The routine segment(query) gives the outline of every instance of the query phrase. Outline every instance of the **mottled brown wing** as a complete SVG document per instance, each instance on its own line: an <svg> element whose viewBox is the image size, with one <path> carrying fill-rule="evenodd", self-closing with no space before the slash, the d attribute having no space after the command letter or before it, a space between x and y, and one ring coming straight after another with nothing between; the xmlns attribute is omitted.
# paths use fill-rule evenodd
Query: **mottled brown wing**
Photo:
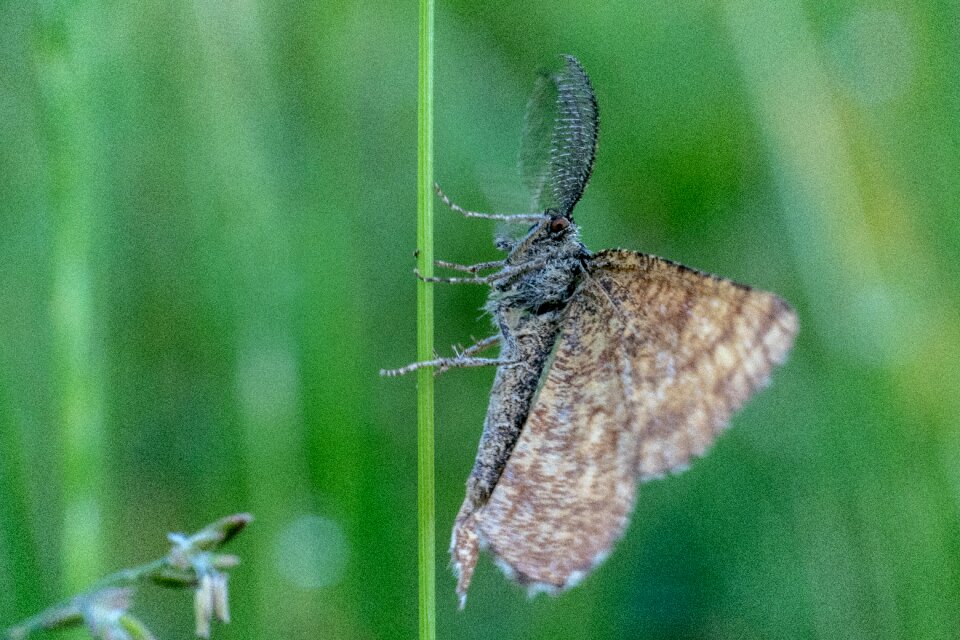
<svg viewBox="0 0 960 640"><path fill-rule="evenodd" d="M792 309L778 297L683 267L663 259L615 249L593 256L587 277L574 295L551 362L519 439L488 503L477 514L473 523L480 546L487 545L506 572L533 589L559 590L573 585L603 559L623 532L633 506L636 482L684 467L692 456L704 453L731 416L766 381L773 366L784 360L798 328Z"/></svg>

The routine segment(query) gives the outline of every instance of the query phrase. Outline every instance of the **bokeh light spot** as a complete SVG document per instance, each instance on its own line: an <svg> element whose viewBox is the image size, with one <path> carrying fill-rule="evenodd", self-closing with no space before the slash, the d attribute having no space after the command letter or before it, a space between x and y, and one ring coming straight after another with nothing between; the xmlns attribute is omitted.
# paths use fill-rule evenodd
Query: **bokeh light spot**
<svg viewBox="0 0 960 640"><path fill-rule="evenodd" d="M333 586L341 580L349 558L349 544L341 525L331 519L316 515L302 515L291 520L277 535L274 546L274 559L279 573L290 584L303 589L314 589Z"/></svg>

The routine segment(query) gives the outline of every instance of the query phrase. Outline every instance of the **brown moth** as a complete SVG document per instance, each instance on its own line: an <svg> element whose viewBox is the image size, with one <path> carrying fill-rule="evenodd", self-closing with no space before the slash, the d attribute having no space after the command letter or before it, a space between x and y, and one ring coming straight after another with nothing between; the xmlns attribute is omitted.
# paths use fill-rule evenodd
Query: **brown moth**
<svg viewBox="0 0 960 640"><path fill-rule="evenodd" d="M451 550L461 608L481 549L487 548L507 575L535 592L557 592L575 585L605 558L628 524L639 482L684 469L693 456L702 455L748 398L767 383L772 368L785 360L798 328L796 313L779 297L653 256L619 249L592 253L583 246L571 214L590 177L597 147L598 113L594 92L585 71L576 59L566 55L560 72L541 74L530 102L520 165L525 182L533 191L540 213L515 215L485 214L463 210L438 193L452 209L470 217L534 223L520 240L497 242L507 253L505 260L467 266L438 261L438 266L469 272L471 277L429 279L438 282L490 284L491 290L486 309L492 316L498 333L453 356L380 373L395 376L429 365L441 372L456 367L493 365L497 368L477 456L452 533ZM481 358L476 354L499 343L497 358Z"/></svg>

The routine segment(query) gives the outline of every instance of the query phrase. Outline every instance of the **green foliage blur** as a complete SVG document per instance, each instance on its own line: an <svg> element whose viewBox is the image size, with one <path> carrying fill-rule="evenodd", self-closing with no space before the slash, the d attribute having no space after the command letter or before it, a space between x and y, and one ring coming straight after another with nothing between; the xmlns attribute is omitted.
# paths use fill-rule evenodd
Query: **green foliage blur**
<svg viewBox="0 0 960 640"><path fill-rule="evenodd" d="M380 379L378 368L405 364L415 357L416 3L48 0L0 3L0 623L3 628L111 572L162 555L167 531L189 531L229 512L252 511L258 519L231 547L244 561L232 574L233 623L213 629L215 638L412 638L417 630L415 379ZM956 638L960 628L960 11L954 2L801 2L797 0L475 2L451 0L437 6L436 155L437 179L457 202L472 209L517 212L529 204L515 169L525 103L536 69L563 53L576 54L593 78L601 110L600 149L593 180L576 212L589 248L637 248L782 294L799 310L802 329L793 355L711 451L685 474L642 486L631 527L611 557L578 588L559 597L528 598L483 557L465 611L458 614L445 548L480 432L492 370L452 371L437 380L438 631L441 638ZM438 345L465 344L490 333L481 287L437 288ZM437 257L463 262L494 259L492 222L463 219L437 205ZM140 591L135 609L160 638L189 638L193 628L189 593Z"/></svg>

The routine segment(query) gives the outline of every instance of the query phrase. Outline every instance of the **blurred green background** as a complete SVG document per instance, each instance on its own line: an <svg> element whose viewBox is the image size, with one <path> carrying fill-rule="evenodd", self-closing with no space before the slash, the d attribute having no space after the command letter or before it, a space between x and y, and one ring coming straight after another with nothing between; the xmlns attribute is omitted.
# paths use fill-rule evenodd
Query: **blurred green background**
<svg viewBox="0 0 960 640"><path fill-rule="evenodd" d="M415 379L379 379L378 368L405 364L415 357L416 3L201 1L143 3L51 0L0 5L0 628L114 570L162 555L169 530L191 530L230 512L249 510L259 519L232 547L244 560L231 581L235 622L215 629L215 638L412 638L417 629ZM536 69L563 53L578 55L594 81L601 109L601 143L593 180L576 212L589 248L624 247L654 253L780 293L799 310L802 329L791 361L688 474L643 486L632 525L612 557L580 587L560 597L530 600L482 559L466 611L457 614L445 546L478 441L492 370L451 372L437 380L438 631L442 638L812 638L956 638L960 633L960 10L955 2L801 2L794 0L631 2L450 2L437 2L436 177L455 200L473 209L511 212L528 205L515 168L524 108ZM438 346L488 335L481 288L437 289ZM462 219L437 206L437 257L463 262L494 259L492 222ZM136 607L159 638L191 637L191 595L145 589Z"/></svg>

